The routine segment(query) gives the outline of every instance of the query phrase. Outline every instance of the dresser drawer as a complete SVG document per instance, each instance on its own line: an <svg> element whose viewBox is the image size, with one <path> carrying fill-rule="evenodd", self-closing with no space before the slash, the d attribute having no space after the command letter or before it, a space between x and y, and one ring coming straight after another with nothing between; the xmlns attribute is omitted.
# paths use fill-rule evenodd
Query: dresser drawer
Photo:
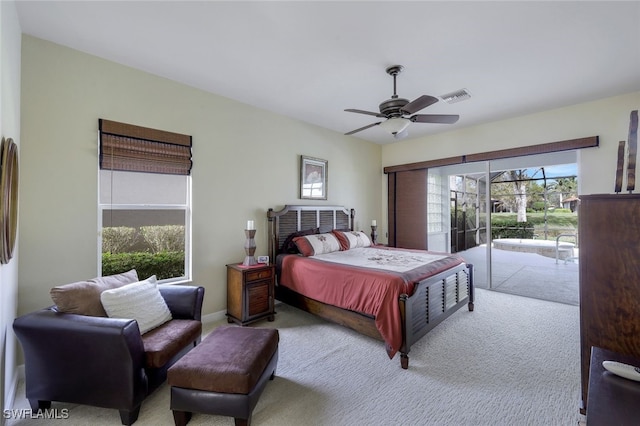
<svg viewBox="0 0 640 426"><path fill-rule="evenodd" d="M246 278L247 282L266 279L272 277L273 270L274 269L270 268L269 269L265 269L257 271L251 271L246 273Z"/></svg>

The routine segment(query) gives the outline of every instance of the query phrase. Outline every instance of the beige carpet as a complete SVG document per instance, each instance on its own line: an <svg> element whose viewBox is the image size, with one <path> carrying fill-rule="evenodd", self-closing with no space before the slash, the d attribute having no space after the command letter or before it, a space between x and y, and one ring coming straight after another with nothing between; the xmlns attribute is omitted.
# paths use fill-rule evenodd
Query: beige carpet
<svg viewBox="0 0 640 426"><path fill-rule="evenodd" d="M254 412L253 424L274 426L325 425L576 425L585 419L578 412L580 394L579 323L578 307L477 289L475 312L459 311L433 330L411 349L409 370L401 370L398 357L389 361L381 343L339 326L330 324L286 305L278 305L275 323L261 322L255 326L278 327L281 336L280 357L276 378L268 384ZM118 411L55 402L51 408L69 408L68 419L55 420L29 419L7 421L9 425L120 425ZM165 384L144 402L136 426L173 425L173 420L169 405L169 390ZM233 425L233 419L226 417L195 414L189 425ZM16 398L16 408L28 408L22 384Z"/></svg>

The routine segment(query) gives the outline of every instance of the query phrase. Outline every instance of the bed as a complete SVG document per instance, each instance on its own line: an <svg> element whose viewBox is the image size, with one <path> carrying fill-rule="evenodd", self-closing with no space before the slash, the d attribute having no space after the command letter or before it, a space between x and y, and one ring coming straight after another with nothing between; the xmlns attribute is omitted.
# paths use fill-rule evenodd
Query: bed
<svg viewBox="0 0 640 426"><path fill-rule="evenodd" d="M382 341L390 359L399 353L402 369L408 369L409 355L411 346L437 325L466 304L470 312L474 309L473 266L454 254L401 249L372 244L363 232L354 231L355 211L338 206L286 205L280 210L268 209L268 250L270 258L276 265L276 299L325 319L353 329L365 335Z"/></svg>

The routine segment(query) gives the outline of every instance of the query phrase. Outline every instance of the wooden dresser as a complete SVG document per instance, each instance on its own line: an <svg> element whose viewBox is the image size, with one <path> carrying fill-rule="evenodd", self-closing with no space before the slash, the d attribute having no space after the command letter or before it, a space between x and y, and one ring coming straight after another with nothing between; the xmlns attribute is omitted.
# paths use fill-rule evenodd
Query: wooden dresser
<svg viewBox="0 0 640 426"><path fill-rule="evenodd" d="M640 382L633 381L625 378L619 377L605 370L602 363L607 360L620 362L635 366L640 366L640 359L628 356L624 356L608 350L595 347L592 350L589 380L587 420L587 426L638 426L640 417Z"/></svg>
<svg viewBox="0 0 640 426"><path fill-rule="evenodd" d="M580 293L581 372L582 398L581 413L585 413L587 403L591 347L597 347L624 355L640 358L640 194L606 194L581 196L579 211L579 257Z"/></svg>

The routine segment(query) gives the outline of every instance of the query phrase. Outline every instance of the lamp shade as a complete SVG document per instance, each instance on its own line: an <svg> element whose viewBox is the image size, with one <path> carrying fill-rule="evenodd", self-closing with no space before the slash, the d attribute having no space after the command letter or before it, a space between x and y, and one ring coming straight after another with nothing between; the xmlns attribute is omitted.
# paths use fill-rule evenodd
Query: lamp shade
<svg viewBox="0 0 640 426"><path fill-rule="evenodd" d="M381 127L390 134L394 135L403 131L408 127L411 122L409 119L396 117L397 118L391 118L381 123L380 126Z"/></svg>

